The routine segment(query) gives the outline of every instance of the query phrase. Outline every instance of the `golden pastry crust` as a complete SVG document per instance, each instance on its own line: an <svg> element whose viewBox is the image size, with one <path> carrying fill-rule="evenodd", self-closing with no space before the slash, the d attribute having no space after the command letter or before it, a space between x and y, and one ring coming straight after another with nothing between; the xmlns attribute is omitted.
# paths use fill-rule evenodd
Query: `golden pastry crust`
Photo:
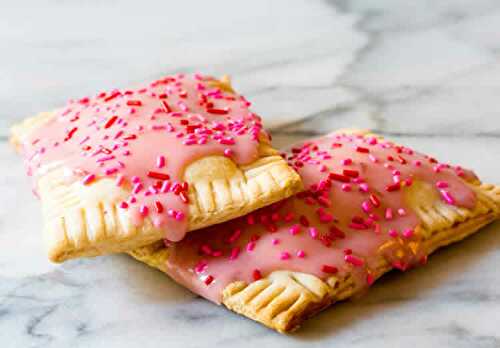
<svg viewBox="0 0 500 348"><path fill-rule="evenodd" d="M223 290L222 303L230 309L282 333L290 332L298 328L303 321L336 302L350 297L362 291L364 287L349 274L342 276L331 276L324 281L310 274L286 271L277 271L260 280L249 283L237 281L230 284ZM500 217L500 186L475 183L471 184L477 195L477 203L474 209L470 210L445 204L439 198L426 184L417 181L411 187L406 189L405 194L408 204L420 218L421 223L415 231L422 236L422 248L430 254L437 249L462 239L476 232L485 225ZM129 252L136 259L166 273L166 261L168 257L168 249L164 248L162 242ZM380 263L371 271L375 279L394 268L386 259L380 256Z"/></svg>
<svg viewBox="0 0 500 348"><path fill-rule="evenodd" d="M138 226L134 225L129 212L118 208L119 203L130 193L131 187L117 187L113 180L105 178L98 180L87 187L77 183L69 184L64 181L64 169L56 165L38 180L38 192L41 200L44 220L44 238L50 261L61 262L71 258L95 256L115 252L122 252L152 243L163 238L166 232L154 227L150 219L146 219ZM183 180L189 183L189 210L188 231L199 229L244 215L252 211L291 196L302 189L300 177L265 139L261 139L259 147L259 159L248 165L239 166L229 158L222 156L211 156L195 161L185 168ZM12 128L11 142L18 148L32 131L52 118L54 114L47 112L25 120ZM230 86L228 79L222 79L218 86L227 90Z"/></svg>

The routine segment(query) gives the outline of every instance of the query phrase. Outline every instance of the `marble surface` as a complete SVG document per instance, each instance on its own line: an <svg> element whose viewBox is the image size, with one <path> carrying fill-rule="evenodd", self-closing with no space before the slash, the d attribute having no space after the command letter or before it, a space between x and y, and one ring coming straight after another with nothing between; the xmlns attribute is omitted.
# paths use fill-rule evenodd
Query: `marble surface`
<svg viewBox="0 0 500 348"><path fill-rule="evenodd" d="M379 281L365 297L337 305L306 323L300 332L285 337L192 295L165 276L123 255L73 261L60 265L49 264L41 247L39 204L32 198L22 165L7 143L8 126L23 117L61 105L67 98L83 95L105 87L124 86L172 72L197 70L214 74L231 73L236 87L250 99L271 129L277 146L338 128L355 126L374 129L414 148L477 170L482 180L500 184L500 2L496 0L417 0L258 1L176 2L99 1L23 0L2 4L0 14L0 203L0 347L208 347L212 346L251 347L395 347L409 345L424 347L500 347L500 275L495 265L500 262L500 223L494 223L475 236L433 256L427 266L404 274L395 271Z"/></svg>

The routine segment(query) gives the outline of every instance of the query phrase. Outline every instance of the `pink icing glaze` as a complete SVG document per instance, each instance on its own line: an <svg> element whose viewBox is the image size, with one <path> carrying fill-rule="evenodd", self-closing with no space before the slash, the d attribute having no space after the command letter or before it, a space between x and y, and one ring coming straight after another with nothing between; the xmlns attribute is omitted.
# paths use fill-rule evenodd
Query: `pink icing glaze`
<svg viewBox="0 0 500 348"><path fill-rule="evenodd" d="M188 185L182 181L184 168L197 159L211 155L222 155L231 157L237 164L249 164L258 158L258 140L263 132L260 118L248 110L249 104L243 96L227 92L212 86L213 79L197 74L193 77L181 75L165 77L141 88L98 93L96 97L71 101L63 108L56 111L56 116L33 133L23 145L29 174L35 175L35 182L49 167L60 166L69 169L68 182L80 181L84 185L91 185L100 179L106 177L116 178L116 185L131 188L132 194L118 207L129 210L136 224L146 217L150 217L155 225L164 229L169 240L176 241L183 239L187 229Z"/></svg>
<svg viewBox="0 0 500 348"><path fill-rule="evenodd" d="M404 269L425 261L426 252L419 244L421 237L414 232L419 222L418 216L404 203L403 188L396 183L411 185L414 180L426 182L437 188L437 183L447 182L447 191L454 199L453 204L471 209L476 203L475 193L459 177L469 180L476 179L472 172L442 164L431 158L417 153L410 149L372 138L348 135L330 135L303 144L291 150L288 161L300 174L307 190L287 200L262 209L247 216L209 229L203 233L192 233L180 243L165 243L171 252L167 264L168 273L179 282L207 299L220 303L222 290L235 279L250 282L277 270L297 271L312 274L324 279L332 274L351 272L355 280L364 285L371 285L374 280L373 271L381 254L398 269ZM344 189L346 184L350 186L349 190Z"/></svg>

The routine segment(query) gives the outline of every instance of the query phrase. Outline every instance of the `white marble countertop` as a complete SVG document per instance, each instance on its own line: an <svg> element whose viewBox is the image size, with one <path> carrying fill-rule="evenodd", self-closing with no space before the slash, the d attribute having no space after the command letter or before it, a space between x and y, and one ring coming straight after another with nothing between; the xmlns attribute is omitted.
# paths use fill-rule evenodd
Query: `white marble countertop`
<svg viewBox="0 0 500 348"><path fill-rule="evenodd" d="M124 86L176 71L201 71L214 74L232 73L236 87L254 102L255 107L272 130L277 146L341 127L369 127L417 149L476 170L482 180L500 184L500 2L496 0L426 0L404 1L375 0L299 1L180 1L176 2L94 1L20 0L2 4L0 12L0 186L0 348L23 347L235 347L396 347L408 345L423 347L500 347L500 274L496 268L500 260L500 222L491 225L478 234L433 256L427 266L404 274L392 273L376 284L364 298L337 305L309 321L295 335L283 336L198 298L170 281L167 277L123 255L68 262L61 266L48 263L41 246L39 206L32 196L21 163L7 143L8 127L15 121L36 112L58 106L68 98L83 95L105 87Z"/></svg>

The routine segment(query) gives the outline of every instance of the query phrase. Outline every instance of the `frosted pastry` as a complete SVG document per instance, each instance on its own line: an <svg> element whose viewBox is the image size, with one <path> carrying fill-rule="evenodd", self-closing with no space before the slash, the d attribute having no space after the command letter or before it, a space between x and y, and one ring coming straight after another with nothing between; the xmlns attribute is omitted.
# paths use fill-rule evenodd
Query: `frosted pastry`
<svg viewBox="0 0 500 348"><path fill-rule="evenodd" d="M44 235L50 259L57 262L80 256L92 256L129 250L164 239L180 241L187 232L240 216L294 194L302 188L299 176L271 146L268 135L263 131L260 118L249 110L250 103L242 96L234 92L227 78L219 80L197 74L193 76L178 75L162 78L140 88L102 92L95 96L72 100L65 106L53 112L44 113L26 120L12 129L12 141L23 153L29 175L33 176L35 191L41 199L45 224Z"/></svg>
<svg viewBox="0 0 500 348"><path fill-rule="evenodd" d="M161 270L197 294L281 332L288 332L297 328L304 320L335 302L349 297L372 285L375 280L391 269L405 270L426 262L427 256L437 248L462 239L500 216L500 187L482 184L471 171L440 162L433 158L367 133L354 131L334 134L302 143L292 149L286 157L288 161L301 175L306 191L241 218L190 235L179 243L157 243L137 250L131 253L135 258Z"/></svg>

